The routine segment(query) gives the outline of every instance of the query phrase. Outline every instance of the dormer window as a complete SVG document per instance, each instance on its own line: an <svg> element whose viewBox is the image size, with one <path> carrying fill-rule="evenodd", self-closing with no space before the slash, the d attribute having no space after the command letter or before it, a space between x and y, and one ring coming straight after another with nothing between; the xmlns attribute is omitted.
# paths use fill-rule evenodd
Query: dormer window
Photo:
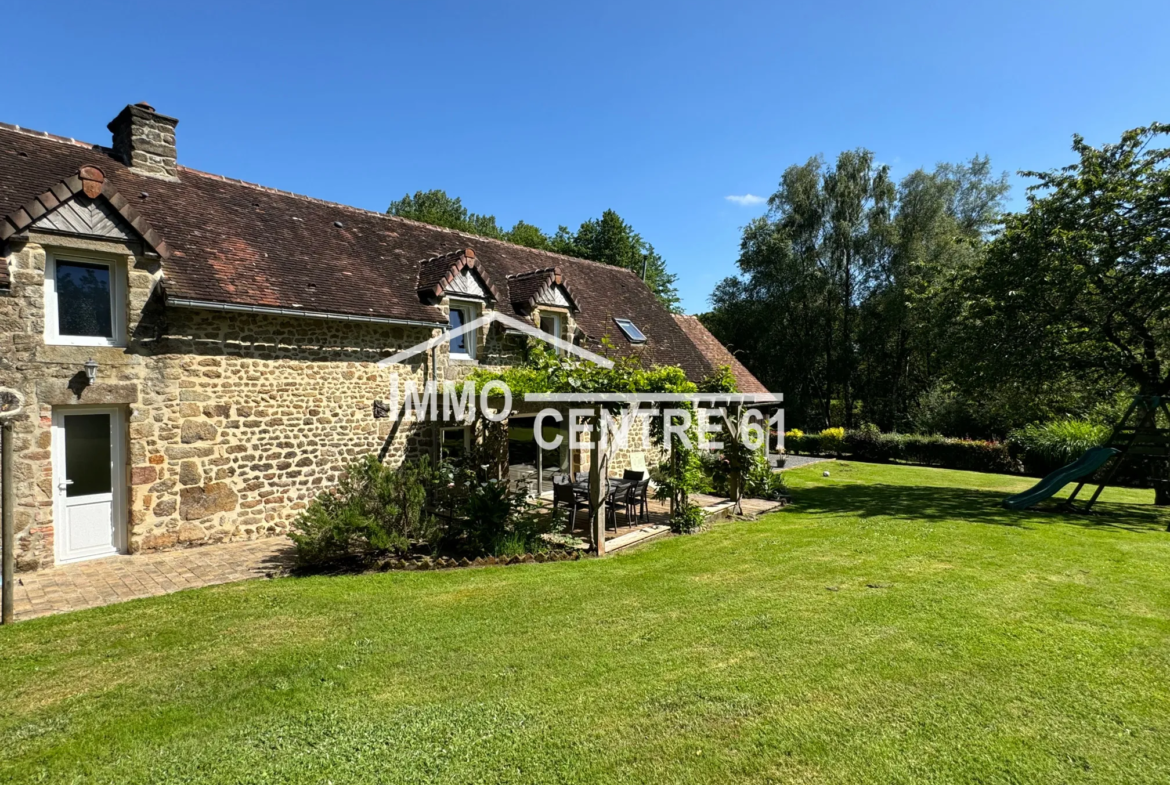
<svg viewBox="0 0 1170 785"><path fill-rule="evenodd" d="M60 258L50 255L46 260L45 283L45 335L47 343L63 345L116 346L124 345L125 291L121 273L122 266L117 262L70 254Z"/></svg>
<svg viewBox="0 0 1170 785"><path fill-rule="evenodd" d="M476 355L477 331L474 329L453 337L448 344L451 359L474 360ZM449 328L452 332L456 332L477 318L477 309L475 303L465 302L452 302L449 307Z"/></svg>
<svg viewBox="0 0 1170 785"><path fill-rule="evenodd" d="M642 344L646 342L647 338L635 324L630 319L621 319L615 318L614 321L621 330L629 342L635 344Z"/></svg>
<svg viewBox="0 0 1170 785"><path fill-rule="evenodd" d="M551 313L542 313L540 317L540 329L544 332L549 334L557 338L561 338L561 318L559 314Z"/></svg>

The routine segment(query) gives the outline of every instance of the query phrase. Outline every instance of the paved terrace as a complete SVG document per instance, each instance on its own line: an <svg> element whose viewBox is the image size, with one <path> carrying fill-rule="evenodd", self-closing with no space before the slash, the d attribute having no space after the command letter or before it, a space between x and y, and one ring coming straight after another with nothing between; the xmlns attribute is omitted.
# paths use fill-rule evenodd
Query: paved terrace
<svg viewBox="0 0 1170 785"><path fill-rule="evenodd" d="M17 573L14 595L14 611L17 621L58 613L95 607L183 590L268 576L292 563L292 542L285 537L261 539L156 553L115 556L26 573Z"/></svg>

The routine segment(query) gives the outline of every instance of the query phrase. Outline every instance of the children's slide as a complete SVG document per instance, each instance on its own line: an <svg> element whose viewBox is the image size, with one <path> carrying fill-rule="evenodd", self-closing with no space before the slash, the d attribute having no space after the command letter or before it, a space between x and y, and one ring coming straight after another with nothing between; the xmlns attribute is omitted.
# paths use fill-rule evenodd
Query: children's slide
<svg viewBox="0 0 1170 785"><path fill-rule="evenodd" d="M1067 484L1090 476L1104 465L1108 460L1120 451L1110 447L1096 447L1088 450L1076 461L1049 474L1029 490L1007 497L1002 503L1004 507L1014 510L1025 509L1051 497Z"/></svg>

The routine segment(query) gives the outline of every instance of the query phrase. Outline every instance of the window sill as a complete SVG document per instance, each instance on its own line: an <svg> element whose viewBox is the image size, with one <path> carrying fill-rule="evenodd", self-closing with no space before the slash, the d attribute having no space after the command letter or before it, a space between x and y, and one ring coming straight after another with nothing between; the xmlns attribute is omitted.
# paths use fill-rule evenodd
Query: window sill
<svg viewBox="0 0 1170 785"><path fill-rule="evenodd" d="M478 360L466 355L449 355L449 363L454 364L475 365L479 364Z"/></svg>
<svg viewBox="0 0 1170 785"><path fill-rule="evenodd" d="M126 348L126 343L114 339L62 336L45 336L45 346L80 346L93 347Z"/></svg>

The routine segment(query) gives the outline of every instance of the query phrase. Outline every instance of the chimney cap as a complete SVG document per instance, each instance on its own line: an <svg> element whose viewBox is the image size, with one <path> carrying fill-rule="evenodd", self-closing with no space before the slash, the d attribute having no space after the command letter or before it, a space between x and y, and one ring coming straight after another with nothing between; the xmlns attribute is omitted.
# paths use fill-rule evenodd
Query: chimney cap
<svg viewBox="0 0 1170 785"><path fill-rule="evenodd" d="M134 104L127 104L107 126L110 131L116 133L118 125L131 120L135 117L153 122L158 122L177 127L178 119L158 113L151 105L145 102L139 102Z"/></svg>

